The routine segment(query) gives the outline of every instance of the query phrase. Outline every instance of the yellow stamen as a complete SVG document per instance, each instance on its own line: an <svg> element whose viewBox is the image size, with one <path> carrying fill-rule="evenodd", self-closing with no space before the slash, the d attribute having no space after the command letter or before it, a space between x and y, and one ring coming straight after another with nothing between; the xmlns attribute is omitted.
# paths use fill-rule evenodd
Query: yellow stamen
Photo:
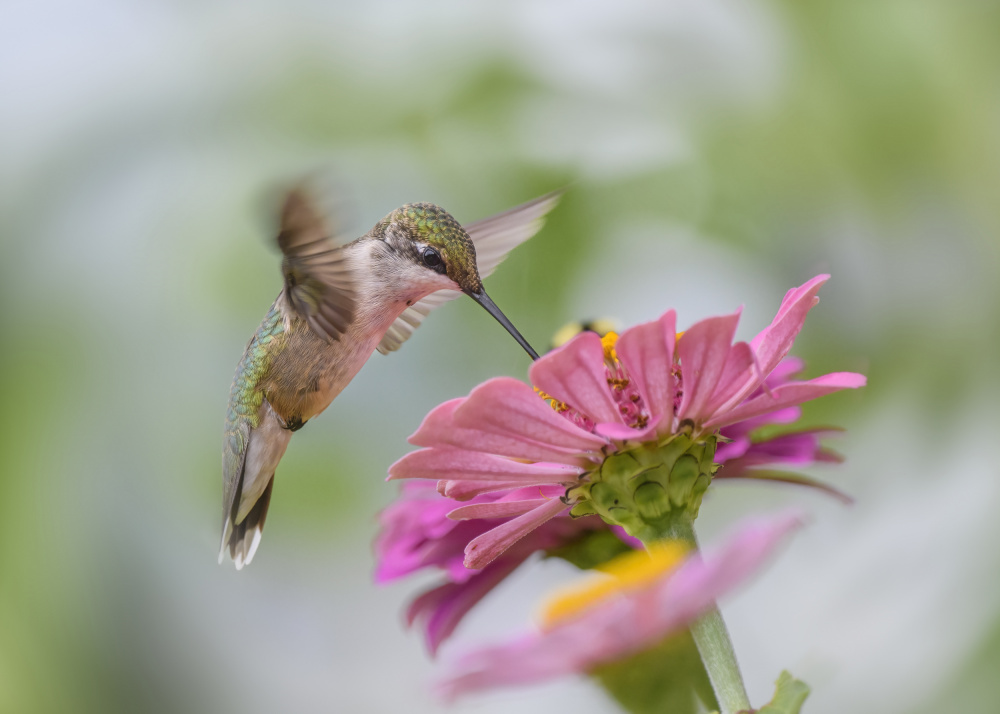
<svg viewBox="0 0 1000 714"><path fill-rule="evenodd" d="M618 335L615 331L610 331L600 338L603 347L606 360L613 364L613 363L617 362L617 356L615 348L618 339Z"/></svg>
<svg viewBox="0 0 1000 714"><path fill-rule="evenodd" d="M684 331L680 331L682 332L677 332L675 336L675 344L680 340L684 333Z"/></svg>
<svg viewBox="0 0 1000 714"><path fill-rule="evenodd" d="M551 407L558 412L563 412L568 411L570 407L566 404L554 398L537 387L533 387L534 391L544 400L549 402Z"/></svg>
<svg viewBox="0 0 1000 714"><path fill-rule="evenodd" d="M642 589L678 567L687 553L687 548L682 543L672 541L655 545L648 551L634 551L615 558L598 567L599 572L585 578L578 584L564 588L544 604L540 617L542 628L548 628L574 617L616 595Z"/></svg>

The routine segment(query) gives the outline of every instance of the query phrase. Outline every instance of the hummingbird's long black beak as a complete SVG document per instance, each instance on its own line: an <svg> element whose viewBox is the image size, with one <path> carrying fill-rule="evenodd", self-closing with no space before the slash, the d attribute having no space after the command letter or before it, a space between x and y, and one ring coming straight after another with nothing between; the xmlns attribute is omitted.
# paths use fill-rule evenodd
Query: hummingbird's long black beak
<svg viewBox="0 0 1000 714"><path fill-rule="evenodd" d="M539 356L514 326L483 290L478 293L467 292L468 295L479 304L502 325L528 354L533 360L537 360Z"/></svg>

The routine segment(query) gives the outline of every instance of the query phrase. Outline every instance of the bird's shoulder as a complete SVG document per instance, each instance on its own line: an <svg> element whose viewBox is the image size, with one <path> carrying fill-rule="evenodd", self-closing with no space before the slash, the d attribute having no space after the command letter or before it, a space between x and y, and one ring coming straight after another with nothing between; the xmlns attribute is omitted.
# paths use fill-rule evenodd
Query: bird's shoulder
<svg viewBox="0 0 1000 714"><path fill-rule="evenodd" d="M255 427L264 395L261 388L278 357L287 343L291 324L279 297L271 307L258 328L247 344L243 355L237 367L231 389L227 425L245 420Z"/></svg>

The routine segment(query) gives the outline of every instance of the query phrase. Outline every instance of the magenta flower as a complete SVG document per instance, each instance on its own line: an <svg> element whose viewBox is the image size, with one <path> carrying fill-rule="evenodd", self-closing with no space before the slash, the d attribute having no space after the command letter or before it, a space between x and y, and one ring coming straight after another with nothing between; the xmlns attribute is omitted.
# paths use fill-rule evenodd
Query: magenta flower
<svg viewBox="0 0 1000 714"><path fill-rule="evenodd" d="M595 668L636 654L655 646L713 608L717 599L748 579L772 553L785 536L802 524L797 514L748 523L719 550L702 558L696 551L685 557L677 550L653 550L646 563L619 568L613 583L603 582L557 604L555 618L541 628L511 641L468 653L454 662L452 675L441 684L441 693L449 700L465 693L504 686L532 684L574 673L591 673Z"/></svg>
<svg viewBox="0 0 1000 714"><path fill-rule="evenodd" d="M432 483L424 481L404 482L400 498L380 514L381 530L375 544L377 559L376 582L385 583L425 568L439 568L445 572L446 582L422 593L410 603L406 616L408 624L421 623L429 651L434 654L471 608L534 553L570 543L589 530L608 527L599 519L556 518L538 528L479 571L464 566L464 549L469 542L492 528L489 520L456 520L447 517L455 508L455 502L439 494ZM523 498L522 489L502 493L488 493L472 497L471 504L495 503ZM533 495L543 493L552 498L560 498L562 487L529 488Z"/></svg>
<svg viewBox="0 0 1000 714"><path fill-rule="evenodd" d="M568 511L574 516L596 514L645 542L654 540L670 512L681 512L693 520L711 479L727 459L733 462L732 475L749 475L763 463L793 463L818 452L818 433L805 433L782 444L753 444L748 433L761 424L794 421L800 403L843 389L864 386L864 375L836 372L806 381L792 381L798 363L782 363L828 275L821 275L787 293L773 322L750 342L732 342L740 313L701 320L677 338L674 311L605 340L586 332L536 361L529 372L536 389L510 378L493 378L473 390L468 397L448 401L432 411L409 441L425 448L409 454L390 467L390 478L438 479L441 494L460 501L490 494L503 496L474 500L449 512L448 517L457 520L486 519L488 528L465 546L464 567L481 569L545 523Z"/></svg>

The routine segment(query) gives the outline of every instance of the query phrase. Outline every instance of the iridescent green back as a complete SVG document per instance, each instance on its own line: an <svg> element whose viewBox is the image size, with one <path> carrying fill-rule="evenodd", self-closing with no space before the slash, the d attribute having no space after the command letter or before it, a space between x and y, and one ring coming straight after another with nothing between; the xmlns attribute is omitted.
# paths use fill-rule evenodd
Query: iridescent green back
<svg viewBox="0 0 1000 714"><path fill-rule="evenodd" d="M251 339L239 364L232 385L226 419L223 455L224 501L224 517L232 503L232 497L235 491L249 442L250 430L259 425L259 412L264 396L260 385L286 338L282 314L276 301Z"/></svg>

